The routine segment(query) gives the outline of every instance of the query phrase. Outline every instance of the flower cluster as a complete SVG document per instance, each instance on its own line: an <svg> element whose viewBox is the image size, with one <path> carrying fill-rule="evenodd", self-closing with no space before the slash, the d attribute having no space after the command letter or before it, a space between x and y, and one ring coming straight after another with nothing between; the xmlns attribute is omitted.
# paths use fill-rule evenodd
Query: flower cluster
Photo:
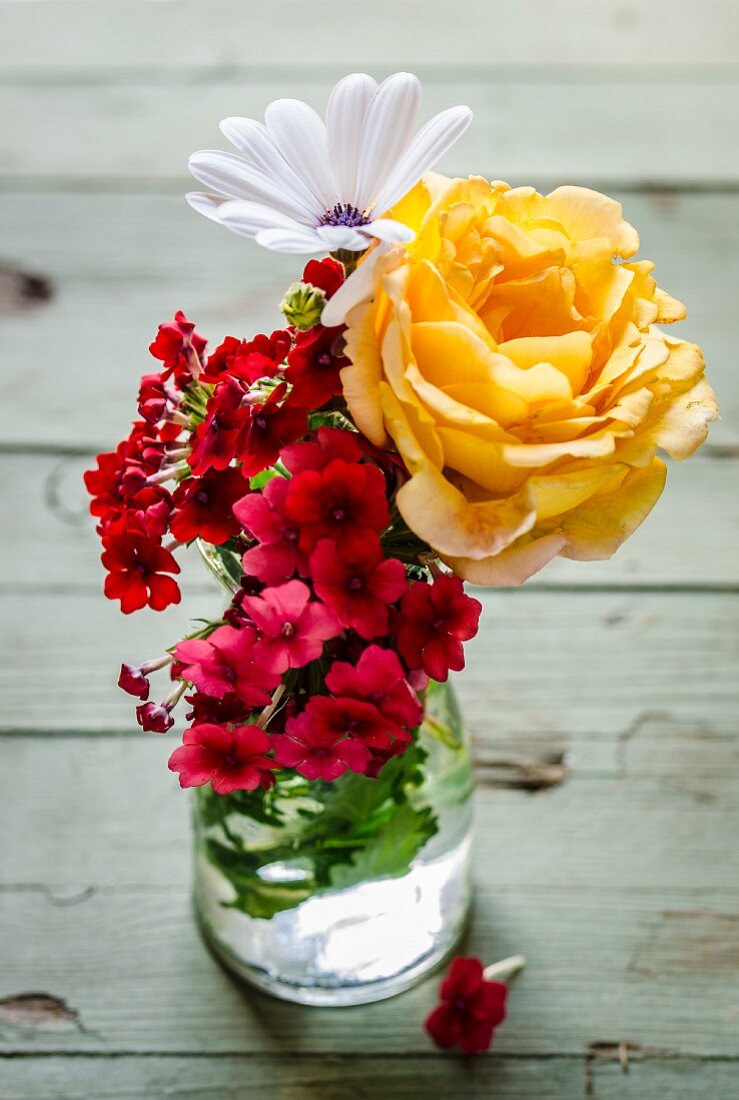
<svg viewBox="0 0 739 1100"><path fill-rule="evenodd" d="M656 285L648 262L633 259L639 239L615 201L583 188L561 187L547 196L479 178L451 180L426 173L471 121L467 107L444 110L416 132L421 88L415 77L399 72L379 85L360 73L341 80L330 97L325 124L307 104L281 99L268 108L264 124L241 118L224 119L221 129L240 153L198 152L189 161L194 176L215 192L187 196L198 212L274 251L332 253L310 261L281 304L286 327L247 340L228 335L213 352L182 312L161 327L149 350L161 368L141 378L137 419L128 437L85 475L103 547L105 593L127 612L179 603L175 550L196 540L212 548L237 589L226 612L156 661L121 668L120 685L139 700L136 714L143 728L163 733L174 724L173 709L186 695L191 725L170 762L183 786L210 783L216 791L271 789L280 770L327 782L349 772L372 777L411 743L422 720L426 686L464 667L463 645L477 630L481 604L465 594L461 578L480 584L519 584L559 554L584 560L610 556L644 519L662 491L666 469L656 450L684 459L700 445L717 410L698 347L665 337L655 325L682 319L685 309ZM168 668L173 687L160 704L148 699L150 672Z"/></svg>
<svg viewBox="0 0 739 1100"><path fill-rule="evenodd" d="M388 760L406 751L423 719L423 696L429 677L441 682L464 665L462 643L476 634L481 605L464 593L461 580L440 570L396 514L393 496L407 475L397 457L376 449L354 428L342 403L340 372L348 363L343 353L343 328L326 328L317 319L245 341L228 336L209 356L193 325L179 312L171 324L162 325L150 351L163 362L162 372L142 378L138 420L129 438L85 476L103 546L106 595L128 613L147 605L158 611L180 599L172 550L199 539L240 565L241 582L222 618L173 646L168 657L121 669L119 685L138 700L137 719L145 730L164 733L174 725L173 710L183 697L190 703L190 726L169 762L184 787L209 783L218 793L273 787L276 773L287 769L310 780L332 781L349 771L375 778ZM343 265L329 258L310 262L289 298L305 301L307 287L327 302L343 283ZM160 704L149 700L149 674L167 668L174 687Z"/></svg>

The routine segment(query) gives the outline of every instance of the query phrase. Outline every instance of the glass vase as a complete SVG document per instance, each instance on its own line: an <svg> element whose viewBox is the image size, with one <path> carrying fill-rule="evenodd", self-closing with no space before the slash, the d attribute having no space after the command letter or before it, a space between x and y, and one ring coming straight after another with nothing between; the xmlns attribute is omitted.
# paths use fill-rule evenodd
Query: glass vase
<svg viewBox="0 0 739 1100"><path fill-rule="evenodd" d="M377 779L348 773L331 783L281 776L268 796L241 791L222 797L206 785L194 791L194 896L197 915L205 938L222 961L241 978L276 997L312 1005L352 1005L383 999L405 990L437 966L453 951L464 931L471 903L470 856L472 821L472 774L469 744L451 684L430 684L424 698L425 718L413 745L385 765ZM204 545L200 548L207 563L230 592L234 589L240 564Z"/></svg>

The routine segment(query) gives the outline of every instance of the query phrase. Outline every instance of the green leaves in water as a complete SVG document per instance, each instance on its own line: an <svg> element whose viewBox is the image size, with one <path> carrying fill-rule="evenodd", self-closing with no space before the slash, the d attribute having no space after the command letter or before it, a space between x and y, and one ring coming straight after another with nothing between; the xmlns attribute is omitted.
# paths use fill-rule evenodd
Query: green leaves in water
<svg viewBox="0 0 739 1100"><path fill-rule="evenodd" d="M209 787L198 789L196 810L204 853L229 881L237 894L230 905L253 917L269 919L278 912L298 905L314 894L330 888L346 888L371 879L405 875L418 852L437 831L437 822L431 808L413 806L410 796L423 780L422 764L427 752L415 743L401 756L388 761L377 780L348 773L332 783L308 782L297 777L278 782L273 791L237 792L226 797L215 794Z"/></svg>

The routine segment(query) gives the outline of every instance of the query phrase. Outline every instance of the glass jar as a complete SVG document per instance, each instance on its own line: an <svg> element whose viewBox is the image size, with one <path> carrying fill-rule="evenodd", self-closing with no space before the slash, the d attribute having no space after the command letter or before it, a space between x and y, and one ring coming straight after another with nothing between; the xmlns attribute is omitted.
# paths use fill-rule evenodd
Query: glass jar
<svg viewBox="0 0 739 1100"><path fill-rule="evenodd" d="M208 786L194 790L195 905L203 933L218 956L241 978L280 998L313 1005L353 1005L383 999L408 988L441 963L454 949L464 931L472 897L469 871L472 823L472 774L469 745L451 684L431 683L424 697L425 717L416 741L403 755L390 759L376 779L348 773L331 783L278 776L275 788L265 797L244 791L221 797ZM200 552L229 592L234 590L240 564L204 544Z"/></svg>

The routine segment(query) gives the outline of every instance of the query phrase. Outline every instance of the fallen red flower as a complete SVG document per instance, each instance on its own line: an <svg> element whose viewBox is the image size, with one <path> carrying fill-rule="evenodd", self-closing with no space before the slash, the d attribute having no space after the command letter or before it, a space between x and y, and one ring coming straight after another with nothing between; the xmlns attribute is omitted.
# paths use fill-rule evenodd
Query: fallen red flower
<svg viewBox="0 0 739 1100"><path fill-rule="evenodd" d="M483 963L477 958L456 957L452 962L449 974L440 987L441 1004L425 1020L425 1028L436 1044L443 1048L458 1046L465 1054L473 1054L489 1049L495 1028L502 1023L506 1015L507 986L503 982L486 980L483 975Z"/></svg>

